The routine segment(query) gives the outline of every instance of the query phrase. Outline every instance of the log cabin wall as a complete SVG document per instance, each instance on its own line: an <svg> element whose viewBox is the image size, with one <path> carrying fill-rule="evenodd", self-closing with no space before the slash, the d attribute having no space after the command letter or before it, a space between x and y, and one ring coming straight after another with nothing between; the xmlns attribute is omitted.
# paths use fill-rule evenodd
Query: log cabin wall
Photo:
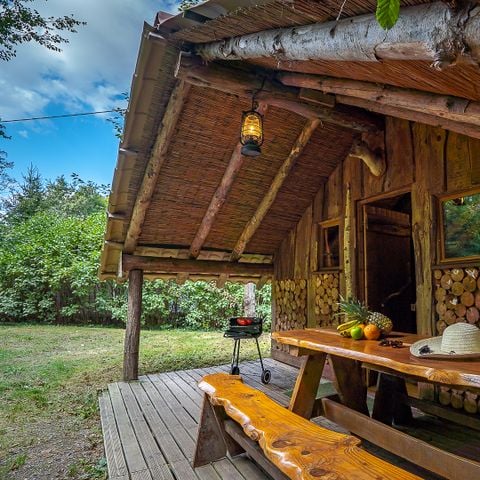
<svg viewBox="0 0 480 480"><path fill-rule="evenodd" d="M475 139L439 128L386 116L384 140L376 146L384 150L387 169L381 177L374 177L362 160L348 156L319 188L314 200L297 225L284 240L275 256L275 269L273 283L273 318L272 327L273 331L332 325L336 323L336 304L339 294L362 296L363 283L361 205L366 202L411 191L412 213L411 223L415 265L417 331L423 334L436 334L453 320L452 314L442 315L443 307L438 311L435 290L438 286L440 270L449 271L449 265L439 264L438 196L480 188L480 140ZM320 253L319 225L332 223L339 222L340 260L338 267L322 268L319 264ZM473 273L477 280L480 263L471 262L454 266ZM464 307L478 310L480 299L480 286L473 291L474 304ZM478 314L469 309L469 317L456 315L454 321L478 319ZM273 344L273 354L282 347Z"/></svg>

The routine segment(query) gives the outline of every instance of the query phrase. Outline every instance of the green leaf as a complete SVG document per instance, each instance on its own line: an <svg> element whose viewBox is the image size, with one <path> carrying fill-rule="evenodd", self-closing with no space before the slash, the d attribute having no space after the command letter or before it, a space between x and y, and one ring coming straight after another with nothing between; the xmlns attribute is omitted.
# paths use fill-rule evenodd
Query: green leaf
<svg viewBox="0 0 480 480"><path fill-rule="evenodd" d="M376 18L378 22L383 29L388 30L392 28L396 23L398 19L400 10L400 0L377 0Z"/></svg>

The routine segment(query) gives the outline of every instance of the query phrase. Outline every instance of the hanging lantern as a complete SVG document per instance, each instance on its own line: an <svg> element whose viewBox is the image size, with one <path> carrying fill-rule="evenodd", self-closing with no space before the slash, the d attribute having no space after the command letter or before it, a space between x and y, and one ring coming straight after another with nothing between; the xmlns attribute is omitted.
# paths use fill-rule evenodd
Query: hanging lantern
<svg viewBox="0 0 480 480"><path fill-rule="evenodd" d="M249 111L243 112L242 117L240 141L243 146L241 150L242 155L255 157L261 154L260 146L263 144L263 118L261 114L256 111L252 103L252 109Z"/></svg>

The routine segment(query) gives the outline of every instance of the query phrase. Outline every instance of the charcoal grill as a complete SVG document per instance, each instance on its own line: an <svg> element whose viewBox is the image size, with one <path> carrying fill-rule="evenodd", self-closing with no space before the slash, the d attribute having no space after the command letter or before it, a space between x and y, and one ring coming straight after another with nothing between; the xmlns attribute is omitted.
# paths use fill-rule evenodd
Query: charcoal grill
<svg viewBox="0 0 480 480"><path fill-rule="evenodd" d="M262 383L267 384L270 382L271 376L271 371L264 368L264 366L258 339L262 333L263 323L263 319L259 317L233 317L229 319L229 327L224 333L224 338L232 338L234 341L234 345L231 366L231 375L238 375L240 372L239 365L240 343L242 339L255 339L262 371L261 379ZM239 322L243 323L252 322L246 325L240 325ZM245 320L248 322L241 322Z"/></svg>

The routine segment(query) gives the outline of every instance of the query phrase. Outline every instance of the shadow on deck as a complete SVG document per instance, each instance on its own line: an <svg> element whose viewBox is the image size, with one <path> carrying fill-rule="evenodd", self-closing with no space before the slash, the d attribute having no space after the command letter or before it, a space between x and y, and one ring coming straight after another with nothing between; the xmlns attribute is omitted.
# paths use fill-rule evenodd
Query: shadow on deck
<svg viewBox="0 0 480 480"><path fill-rule="evenodd" d="M194 470L191 466L193 457L203 394L197 387L197 383L205 374L229 371L230 365L142 376L137 382L119 382L111 384L99 399L104 442L110 480L264 480L271 479L257 465L244 455L224 459ZM452 423L447 428L445 423L417 411L418 417L414 428L408 428L408 433L441 448L475 459L480 451L480 433ZM261 372L259 361L244 362L239 365L243 380L253 387L264 392L280 404L287 406L298 371L294 368L267 357L265 366L273 372L270 385L263 385L260 380ZM421 469L364 441L363 446L370 452L427 480L436 480L440 478ZM345 432L342 428L320 416L312 421L334 430Z"/></svg>

